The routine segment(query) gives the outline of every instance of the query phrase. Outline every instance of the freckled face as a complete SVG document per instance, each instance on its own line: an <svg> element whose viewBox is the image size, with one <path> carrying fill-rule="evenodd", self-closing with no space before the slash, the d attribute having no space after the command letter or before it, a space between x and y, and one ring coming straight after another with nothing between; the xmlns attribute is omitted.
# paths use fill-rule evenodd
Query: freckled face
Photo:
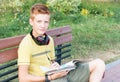
<svg viewBox="0 0 120 82"><path fill-rule="evenodd" d="M50 19L50 15L48 14L36 14L38 15L34 15L34 19L32 19L34 20L30 19L30 24L32 25L33 33L34 37L42 36L47 30L49 25Z"/></svg>

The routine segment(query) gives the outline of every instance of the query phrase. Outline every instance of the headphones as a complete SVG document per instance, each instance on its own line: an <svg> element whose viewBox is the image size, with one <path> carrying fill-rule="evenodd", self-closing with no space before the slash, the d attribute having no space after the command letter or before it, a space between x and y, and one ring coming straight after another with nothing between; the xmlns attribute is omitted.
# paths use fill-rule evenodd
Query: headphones
<svg viewBox="0 0 120 82"><path fill-rule="evenodd" d="M50 41L50 40L47 34L45 32L44 36L38 36L36 39L33 35L31 30L30 34L35 43L39 45L48 45Z"/></svg>

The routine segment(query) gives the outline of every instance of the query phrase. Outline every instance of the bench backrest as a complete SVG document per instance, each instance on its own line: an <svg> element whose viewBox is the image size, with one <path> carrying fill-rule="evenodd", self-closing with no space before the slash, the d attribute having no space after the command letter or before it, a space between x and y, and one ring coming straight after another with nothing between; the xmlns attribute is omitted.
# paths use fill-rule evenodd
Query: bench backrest
<svg viewBox="0 0 120 82"><path fill-rule="evenodd" d="M14 79L18 77L17 70L18 70L17 63L17 56L18 58L17 52L18 46L21 41L24 37L26 35L19 35L21 36L12 37L8 38L0 39L0 77L2 77L4 78L0 78L0 82L9 82L9 81ZM49 35L53 37L54 38L54 42L56 54L57 59L56 60L57 62L61 64L61 60L66 58L69 57L70 57L70 53L68 53L72 50L68 47L71 46L70 42L72 39L72 35L70 26L62 26L64 27L59 27L52 29L48 30L47 33Z"/></svg>

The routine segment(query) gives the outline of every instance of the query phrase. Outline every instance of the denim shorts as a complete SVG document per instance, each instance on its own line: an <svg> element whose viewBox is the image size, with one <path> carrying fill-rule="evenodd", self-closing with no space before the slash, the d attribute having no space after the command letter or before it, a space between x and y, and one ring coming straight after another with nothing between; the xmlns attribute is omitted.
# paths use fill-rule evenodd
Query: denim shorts
<svg viewBox="0 0 120 82"><path fill-rule="evenodd" d="M69 74L64 77L50 81L53 82L89 82L89 78L90 74L89 67L88 63L78 63L76 69L73 70L68 73Z"/></svg>

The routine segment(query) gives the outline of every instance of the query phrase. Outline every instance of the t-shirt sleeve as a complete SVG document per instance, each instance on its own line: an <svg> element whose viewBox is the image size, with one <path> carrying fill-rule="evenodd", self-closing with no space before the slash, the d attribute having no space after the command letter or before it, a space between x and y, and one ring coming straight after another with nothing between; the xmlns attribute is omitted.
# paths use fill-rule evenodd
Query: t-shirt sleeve
<svg viewBox="0 0 120 82"><path fill-rule="evenodd" d="M53 38L50 38L51 40L50 39L51 43L50 41L51 45L50 43L51 48L51 52L50 56L51 60L55 60L55 53L54 42Z"/></svg>
<svg viewBox="0 0 120 82"><path fill-rule="evenodd" d="M18 65L29 65L30 63L30 50L31 52L30 47L28 44L28 41L25 39L23 39L19 46L18 51Z"/></svg>

